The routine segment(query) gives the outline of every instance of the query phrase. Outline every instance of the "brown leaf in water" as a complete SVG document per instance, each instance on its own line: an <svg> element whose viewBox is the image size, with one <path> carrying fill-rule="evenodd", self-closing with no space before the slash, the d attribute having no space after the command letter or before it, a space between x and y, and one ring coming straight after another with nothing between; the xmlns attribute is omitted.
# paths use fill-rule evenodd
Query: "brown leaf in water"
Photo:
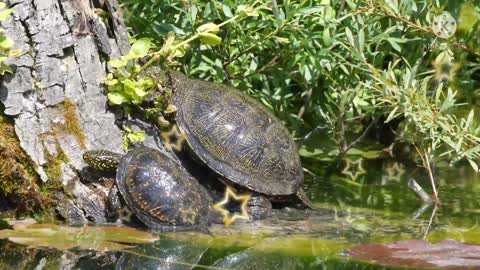
<svg viewBox="0 0 480 270"><path fill-rule="evenodd" d="M480 246L467 244L454 240L447 240L437 243L431 243L421 240L405 240L387 244L366 244L355 246L350 250L350 254L354 259L365 260L377 264L394 267L430 268L451 269L480 269Z"/></svg>
<svg viewBox="0 0 480 270"><path fill-rule="evenodd" d="M152 243L160 238L156 235L126 227L99 226L72 227L49 224L32 224L21 222L13 224L14 230L0 230L0 239L7 239L16 243L33 247L49 247L63 250L75 248L96 250L97 251L103 251L120 250L132 247L133 244Z"/></svg>

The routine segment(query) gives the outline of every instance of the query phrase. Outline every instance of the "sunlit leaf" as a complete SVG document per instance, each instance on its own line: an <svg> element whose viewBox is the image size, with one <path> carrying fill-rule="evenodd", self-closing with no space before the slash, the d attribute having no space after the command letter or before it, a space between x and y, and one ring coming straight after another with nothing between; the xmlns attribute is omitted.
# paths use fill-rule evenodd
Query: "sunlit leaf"
<svg viewBox="0 0 480 270"><path fill-rule="evenodd" d="M7 51L11 49L14 45L14 41L10 38L6 36L0 35L0 49Z"/></svg>
<svg viewBox="0 0 480 270"><path fill-rule="evenodd" d="M3 74L8 73L13 74L13 69L9 66L4 63L5 62L0 62L0 75L5 75Z"/></svg>
<svg viewBox="0 0 480 270"><path fill-rule="evenodd" d="M214 23L207 23L202 25L197 28L197 32L202 33L208 32L211 33L215 34L219 32L219 28L220 29L218 25Z"/></svg>
<svg viewBox="0 0 480 270"><path fill-rule="evenodd" d="M11 8L9 9L8 9L0 11L0 21L5 21L10 15L13 11L13 9ZM0 3L5 4L1 2L0 2ZM1 6L0 8L2 8Z"/></svg>
<svg viewBox="0 0 480 270"><path fill-rule="evenodd" d="M232 11L231 10L229 6L224 4L223 3L222 8L224 13L226 17L230 18L233 17Z"/></svg>
<svg viewBox="0 0 480 270"><path fill-rule="evenodd" d="M140 130L140 131L129 133L127 135L128 139L132 142L139 142L144 141L146 137L146 133L144 131Z"/></svg>
<svg viewBox="0 0 480 270"><path fill-rule="evenodd" d="M149 51L151 46L151 42L150 39L146 38L142 38L135 41L130 50L130 54L136 57L143 57L148 54Z"/></svg>
<svg viewBox="0 0 480 270"><path fill-rule="evenodd" d="M116 59L108 61L108 63L111 67L116 68L118 68L123 67L127 65L128 61L120 60L122 59Z"/></svg>
<svg viewBox="0 0 480 270"><path fill-rule="evenodd" d="M324 29L323 34L323 42L326 47L327 45L327 47L332 45L332 42L329 28L328 27Z"/></svg>
<svg viewBox="0 0 480 270"><path fill-rule="evenodd" d="M214 34L210 33L199 33L201 41L206 44L209 45L217 45L221 44L222 40L220 37Z"/></svg>
<svg viewBox="0 0 480 270"><path fill-rule="evenodd" d="M128 101L123 94L116 92L112 92L107 94L107 97L110 103L116 105L120 105L124 102Z"/></svg>

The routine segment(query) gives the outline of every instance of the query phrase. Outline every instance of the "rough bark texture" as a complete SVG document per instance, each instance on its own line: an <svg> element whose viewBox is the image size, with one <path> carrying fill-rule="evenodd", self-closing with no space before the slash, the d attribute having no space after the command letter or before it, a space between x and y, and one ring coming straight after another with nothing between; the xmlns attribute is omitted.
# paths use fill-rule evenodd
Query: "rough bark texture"
<svg viewBox="0 0 480 270"><path fill-rule="evenodd" d="M89 220L98 223L105 223L105 189L99 185L81 183L79 176L86 165L82 159L83 151L91 149L108 149L113 151L122 152L122 132L115 124L115 115L107 109L107 102L102 82L106 74L106 60L117 57L128 52L130 46L127 37L127 33L115 0L108 0L100 7L97 2L104 1L74 0L10 0L6 2L15 9L10 19L4 23L6 35L15 40L15 49L21 49L21 56L10 60L9 64L14 70L14 74L0 80L0 100L5 106L4 114L14 116L15 130L23 149L36 165L36 171L43 182L59 181L65 190L56 195L58 213L71 223L83 223ZM95 8L102 8L111 15L106 26L102 19L94 13ZM150 137L150 145L154 143Z"/></svg>

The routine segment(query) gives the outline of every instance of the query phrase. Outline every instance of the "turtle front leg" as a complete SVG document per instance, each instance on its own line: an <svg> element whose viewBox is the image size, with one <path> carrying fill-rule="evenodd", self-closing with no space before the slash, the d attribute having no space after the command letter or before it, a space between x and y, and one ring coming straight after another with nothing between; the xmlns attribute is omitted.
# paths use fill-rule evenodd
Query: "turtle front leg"
<svg viewBox="0 0 480 270"><path fill-rule="evenodd" d="M123 207L125 207L125 204L122 204L122 200L121 199L120 194L116 185L114 185L111 189L108 196L107 203L107 219L111 222L117 222L120 218L120 213Z"/></svg>

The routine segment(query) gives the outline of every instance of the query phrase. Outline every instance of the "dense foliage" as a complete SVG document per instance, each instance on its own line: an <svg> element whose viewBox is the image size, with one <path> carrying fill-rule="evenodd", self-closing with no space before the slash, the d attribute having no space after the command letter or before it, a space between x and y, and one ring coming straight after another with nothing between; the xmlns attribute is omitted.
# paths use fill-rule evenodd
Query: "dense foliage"
<svg viewBox="0 0 480 270"><path fill-rule="evenodd" d="M466 159L476 171L480 162L480 132L478 104L480 100L480 6L478 1L366 0L362 1L340 0L296 1L184 1L122 0L123 9L133 35L137 37L147 37L157 44L164 44L169 32L174 32L179 40L184 40L196 34L199 26L209 23L220 24L239 14L239 10L252 3L256 9L254 15L231 21L221 27L216 35L221 39L209 44L198 40L189 41L191 48L179 59L183 71L192 77L231 84L255 97L277 114L293 132L301 145L301 155L315 159L330 159L347 154L359 142L375 137L386 146L398 141L410 145L421 163L430 171L430 164L442 159L451 163ZM456 23L456 30L441 26L440 16L450 24ZM319 134L329 134L318 141Z"/></svg>

